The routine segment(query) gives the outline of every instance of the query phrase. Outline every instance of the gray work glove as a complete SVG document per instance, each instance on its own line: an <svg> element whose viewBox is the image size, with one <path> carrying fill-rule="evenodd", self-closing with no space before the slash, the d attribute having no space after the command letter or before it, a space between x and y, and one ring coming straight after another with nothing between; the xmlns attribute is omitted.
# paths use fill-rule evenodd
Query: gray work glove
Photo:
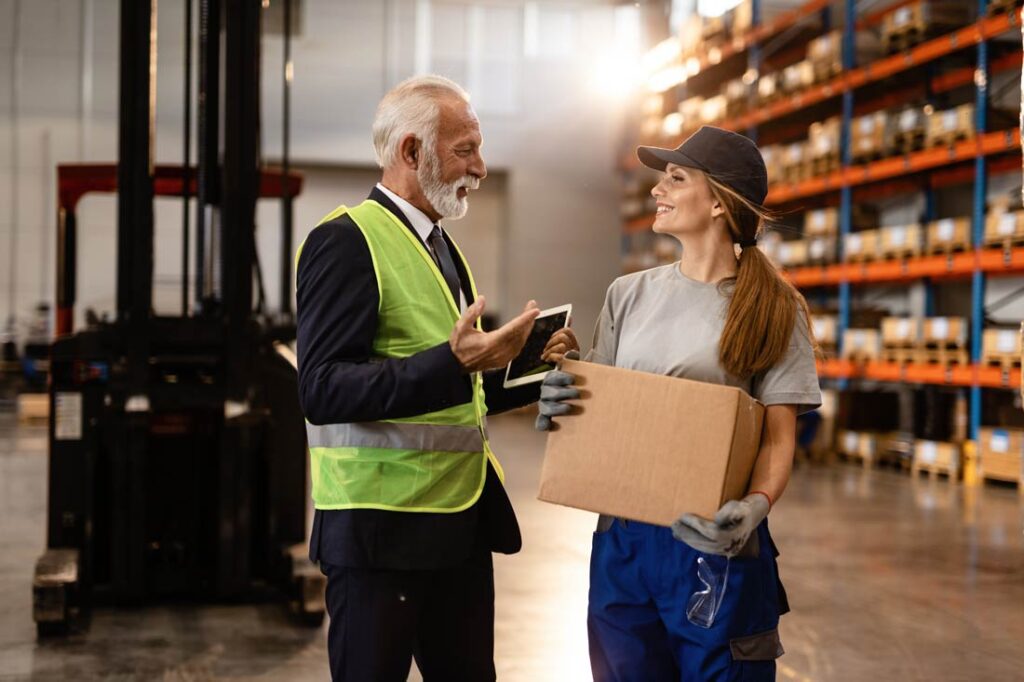
<svg viewBox="0 0 1024 682"><path fill-rule="evenodd" d="M766 495L759 493L753 493L738 501L732 500L725 503L716 514L714 520L710 521L693 514L684 514L671 525L674 537L701 552L732 557L737 555L746 544L751 534L766 517L770 509L770 504Z"/></svg>
<svg viewBox="0 0 1024 682"><path fill-rule="evenodd" d="M535 422L535 429L539 431L549 431L552 427L552 417L566 414L570 411L572 406L565 401L577 399L581 396L579 390L573 386L575 379L574 375L560 370L553 370L546 375L541 385L540 399L538 405L538 415ZM580 359L577 351L571 351L565 355L570 359Z"/></svg>

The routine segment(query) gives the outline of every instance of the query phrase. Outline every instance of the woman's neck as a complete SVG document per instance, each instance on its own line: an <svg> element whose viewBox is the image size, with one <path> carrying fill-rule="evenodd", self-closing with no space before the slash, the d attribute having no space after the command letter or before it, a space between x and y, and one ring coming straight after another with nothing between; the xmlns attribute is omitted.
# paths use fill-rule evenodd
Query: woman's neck
<svg viewBox="0 0 1024 682"><path fill-rule="evenodd" d="M678 237L682 245L682 253L679 267L682 274L690 279L705 283L716 282L736 275L738 263L732 243L723 241L720 236L709 231L703 235Z"/></svg>

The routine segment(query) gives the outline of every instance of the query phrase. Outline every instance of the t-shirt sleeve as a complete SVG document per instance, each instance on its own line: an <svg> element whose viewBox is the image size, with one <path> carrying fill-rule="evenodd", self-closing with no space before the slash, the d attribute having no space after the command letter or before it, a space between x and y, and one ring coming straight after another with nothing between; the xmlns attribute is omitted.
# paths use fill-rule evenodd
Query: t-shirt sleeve
<svg viewBox="0 0 1024 682"><path fill-rule="evenodd" d="M816 368L815 357L805 315L799 310L787 352L780 362L755 379L752 389L752 396L766 405L796 405L798 414L812 411L821 405L821 393Z"/></svg>
<svg viewBox="0 0 1024 682"><path fill-rule="evenodd" d="M612 294L611 286L606 295L605 301L595 326L592 347L585 359L586 361L610 366L614 366L615 362L617 342L617 332L611 304Z"/></svg>

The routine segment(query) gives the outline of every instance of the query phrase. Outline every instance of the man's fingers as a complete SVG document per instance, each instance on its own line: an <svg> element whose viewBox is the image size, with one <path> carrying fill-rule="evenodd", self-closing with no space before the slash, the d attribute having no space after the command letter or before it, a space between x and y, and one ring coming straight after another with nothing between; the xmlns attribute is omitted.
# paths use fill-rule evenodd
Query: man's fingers
<svg viewBox="0 0 1024 682"><path fill-rule="evenodd" d="M527 303L524 307L523 313L530 310L535 309L539 311L536 301L531 299Z"/></svg>
<svg viewBox="0 0 1024 682"><path fill-rule="evenodd" d="M471 329L483 312L486 304L484 296L480 295L473 304L467 307L460 318L456 323L455 327L458 334L464 333L469 329Z"/></svg>

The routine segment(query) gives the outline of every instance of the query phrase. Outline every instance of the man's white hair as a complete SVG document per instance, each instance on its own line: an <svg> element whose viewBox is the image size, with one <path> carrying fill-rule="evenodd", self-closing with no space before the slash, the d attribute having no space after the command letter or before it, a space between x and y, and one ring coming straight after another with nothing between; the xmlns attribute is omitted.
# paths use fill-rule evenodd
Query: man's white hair
<svg viewBox="0 0 1024 682"><path fill-rule="evenodd" d="M405 135L414 134L430 153L434 153L440 107L438 102L447 97L456 97L468 103L470 98L468 93L459 85L447 78L436 75L426 75L409 78L397 85L384 96L378 106L372 128L374 150L378 165L385 169L394 163L399 153L399 143Z"/></svg>

